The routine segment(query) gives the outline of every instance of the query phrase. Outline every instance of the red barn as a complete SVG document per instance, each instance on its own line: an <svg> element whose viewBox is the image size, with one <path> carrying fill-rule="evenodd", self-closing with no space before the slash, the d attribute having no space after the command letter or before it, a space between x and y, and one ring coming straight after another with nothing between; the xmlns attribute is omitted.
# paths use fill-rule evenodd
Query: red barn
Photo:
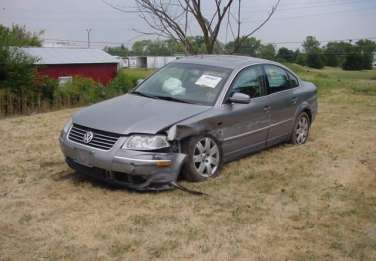
<svg viewBox="0 0 376 261"><path fill-rule="evenodd" d="M37 58L35 65L37 66L38 74L42 76L47 76L59 80L60 82L64 82L70 79L74 76L81 76L90 78L105 85L107 84L116 76L118 68L118 60L114 57L99 49L87 49L65 48L40 48L28 47L21 49L28 55Z"/></svg>

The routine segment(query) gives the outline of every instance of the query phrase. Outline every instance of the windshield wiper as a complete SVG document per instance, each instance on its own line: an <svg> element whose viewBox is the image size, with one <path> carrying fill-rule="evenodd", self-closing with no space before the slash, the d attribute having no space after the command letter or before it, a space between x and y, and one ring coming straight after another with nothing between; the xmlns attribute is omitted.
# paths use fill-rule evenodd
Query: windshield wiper
<svg viewBox="0 0 376 261"><path fill-rule="evenodd" d="M131 94L133 94L145 97L150 98L156 99L159 98L159 97L143 93L143 92L136 91L132 91Z"/></svg>
<svg viewBox="0 0 376 261"><path fill-rule="evenodd" d="M189 101L173 97L169 96L156 96L154 97L160 99L165 100L179 102L183 103L194 104L194 103Z"/></svg>
<svg viewBox="0 0 376 261"><path fill-rule="evenodd" d="M189 101L177 98L176 98L169 96L164 96L152 95L137 91L132 91L131 94L133 94L149 98L165 100L179 102L183 103L194 104L194 103Z"/></svg>

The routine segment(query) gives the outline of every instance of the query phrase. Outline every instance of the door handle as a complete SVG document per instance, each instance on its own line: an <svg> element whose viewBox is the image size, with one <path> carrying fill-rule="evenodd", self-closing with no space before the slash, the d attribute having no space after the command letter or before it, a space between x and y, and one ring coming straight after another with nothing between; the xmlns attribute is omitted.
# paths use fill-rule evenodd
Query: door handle
<svg viewBox="0 0 376 261"><path fill-rule="evenodd" d="M293 104L296 104L298 99L297 97L293 97L291 100Z"/></svg>
<svg viewBox="0 0 376 261"><path fill-rule="evenodd" d="M271 110L271 106L270 105L266 105L265 107L264 105L264 110L265 112L269 112Z"/></svg>

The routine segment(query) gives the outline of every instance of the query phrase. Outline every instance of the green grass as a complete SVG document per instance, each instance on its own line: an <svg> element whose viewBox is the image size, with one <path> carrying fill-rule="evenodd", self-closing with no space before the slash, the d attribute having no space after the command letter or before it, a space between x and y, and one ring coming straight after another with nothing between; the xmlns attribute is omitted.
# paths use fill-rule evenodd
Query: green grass
<svg viewBox="0 0 376 261"><path fill-rule="evenodd" d="M123 73L133 79L144 79L148 77L148 76L154 72L154 70L150 69L123 69L122 72Z"/></svg>
<svg viewBox="0 0 376 261"><path fill-rule="evenodd" d="M303 80L313 82L318 88L318 93L321 101L325 101L339 103L345 105L345 104L358 103L370 106L376 106L376 101L370 96L376 96L376 70L354 71L344 71L339 68L327 68L320 70L309 68L294 64L287 64L287 66L297 73Z"/></svg>

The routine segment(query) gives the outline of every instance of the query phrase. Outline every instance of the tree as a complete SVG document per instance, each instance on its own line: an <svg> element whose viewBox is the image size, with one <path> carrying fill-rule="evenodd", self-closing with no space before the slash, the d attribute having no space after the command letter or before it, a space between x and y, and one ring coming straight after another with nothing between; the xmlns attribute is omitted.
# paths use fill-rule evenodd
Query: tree
<svg viewBox="0 0 376 261"><path fill-rule="evenodd" d="M210 54L222 49L218 41L219 34L224 27L230 28L234 42L231 53L238 52L246 40L265 25L271 18L276 11L279 4L280 0L276 0L276 4L272 8L264 20L253 29L245 30L242 26L241 16L242 12L242 4L241 0L215 0L209 3L215 6L208 6L208 1L194 0L134 0L137 7L129 8L123 8L110 3L109 0L101 0L106 4L116 9L125 13L137 13L146 23L152 32L147 32L135 31L148 35L157 35L161 37L172 39L180 43L184 46L186 53L195 53L192 41L191 26L197 26L204 41L205 51ZM247 31L242 35L240 32Z"/></svg>
<svg viewBox="0 0 376 261"><path fill-rule="evenodd" d="M306 54L307 53L311 53L316 52L320 50L320 42L313 36L307 36L305 41L303 43L303 48Z"/></svg>
<svg viewBox="0 0 376 261"><path fill-rule="evenodd" d="M238 48L237 54L239 54L251 56L256 57L262 44L261 45L261 41L253 37L248 37L250 38L244 39L242 41L243 43L239 49ZM236 42L237 41L232 41L227 44L226 43L225 49L229 51L229 52L235 48Z"/></svg>
<svg viewBox="0 0 376 261"><path fill-rule="evenodd" d="M304 66L306 66L306 56L303 52L302 54L299 49L295 51L295 58L296 56L295 60L297 64Z"/></svg>
<svg viewBox="0 0 376 261"><path fill-rule="evenodd" d="M325 64L325 65L334 67L341 66L344 62L346 58L346 50L350 48L351 47L351 43L341 42L329 42L323 49L323 57Z"/></svg>
<svg viewBox="0 0 376 261"><path fill-rule="evenodd" d="M192 45L193 53L204 53L206 52L205 41L203 36L194 36L189 38L190 42L192 42Z"/></svg>
<svg viewBox="0 0 376 261"><path fill-rule="evenodd" d="M134 43L131 50L132 55L146 55L147 49L147 47L151 41L152 40L140 40L142 41L138 41L134 42Z"/></svg>
<svg viewBox="0 0 376 261"><path fill-rule="evenodd" d="M41 46L41 42L40 35L44 32L34 33L27 31L24 26L14 25L10 28L0 25L0 88L9 88L15 93L20 93L25 86L30 86L34 77L34 70L31 65L34 63L35 59L27 56L15 47L30 46Z"/></svg>
<svg viewBox="0 0 376 261"><path fill-rule="evenodd" d="M261 45L260 49L259 56L260 57L264 59L273 60L276 58L276 50L274 46L275 45L269 44L265 45Z"/></svg>
<svg viewBox="0 0 376 261"><path fill-rule="evenodd" d="M105 47L104 50L105 51L110 54L115 56L126 57L129 55L129 49L127 48L123 45L122 45L118 47Z"/></svg>
<svg viewBox="0 0 376 261"><path fill-rule="evenodd" d="M324 66L324 64L322 56L320 47L320 43L316 38L312 36L308 36L304 42L303 47L306 57L305 61L308 66L314 68L318 69L322 69Z"/></svg>
<svg viewBox="0 0 376 261"><path fill-rule="evenodd" d="M43 33L43 31L37 32L39 33L34 33L27 31L25 26L16 25L12 25L11 29L0 24L0 46L41 46L42 41L40 38Z"/></svg>
<svg viewBox="0 0 376 261"><path fill-rule="evenodd" d="M0 73L0 89L6 90L4 92L18 98L18 107L20 111L23 111L25 102L30 95L32 94L33 90L32 88L36 74L35 70L32 66L35 60L33 58L26 56L23 52L18 49L14 48L5 48L3 45L0 49L0 62L1 66Z"/></svg>
<svg viewBox="0 0 376 261"><path fill-rule="evenodd" d="M306 54L306 65L308 65L310 67L318 69L322 69L324 67L324 63L321 54L317 52L314 52Z"/></svg>
<svg viewBox="0 0 376 261"><path fill-rule="evenodd" d="M10 28L0 25L0 87L3 91L3 96L5 93L6 101L9 96L17 97L17 105L12 102L6 104L10 106L17 106L19 111L23 111L23 108L26 102L33 92L33 86L36 74L33 65L35 58L29 57L22 52L18 47L27 46L41 46L41 40L39 37L41 33L37 34L26 31L25 27L14 25ZM8 110L8 106L5 111L5 114Z"/></svg>
<svg viewBox="0 0 376 261"><path fill-rule="evenodd" d="M376 50L376 42L366 39L361 39L363 40L359 40L356 44L358 47L361 54L362 65L362 69L368 69L368 70L372 69L373 57L373 55Z"/></svg>
<svg viewBox="0 0 376 261"><path fill-rule="evenodd" d="M294 52L294 51L287 49L289 48L282 47L278 50L277 59L283 62L295 62L296 56Z"/></svg>
<svg viewBox="0 0 376 261"><path fill-rule="evenodd" d="M261 41L253 37L249 37L249 38L242 40L243 42L237 53L238 54L250 56L254 57L258 57L271 60L275 59L276 53L276 51L274 45L270 44L263 45ZM236 46L236 41L231 41L225 45L225 50L229 51L234 49L235 44Z"/></svg>
<svg viewBox="0 0 376 261"><path fill-rule="evenodd" d="M346 46L345 53L345 60L342 66L344 70L364 70L372 69L373 54L376 49L376 43L369 40L364 39L358 41L355 45L349 44Z"/></svg>
<svg viewBox="0 0 376 261"><path fill-rule="evenodd" d="M359 47L351 45L346 50L347 54L346 55L345 60L342 66L343 69L346 70L352 70L350 71L357 70L362 70L363 68L363 64L361 51Z"/></svg>
<svg viewBox="0 0 376 261"><path fill-rule="evenodd" d="M149 55L158 56L164 56L173 55L177 53L181 53L184 49L179 44L174 41L170 39L168 40L146 40L136 41L133 45L130 53L133 55L138 55L145 56Z"/></svg>

